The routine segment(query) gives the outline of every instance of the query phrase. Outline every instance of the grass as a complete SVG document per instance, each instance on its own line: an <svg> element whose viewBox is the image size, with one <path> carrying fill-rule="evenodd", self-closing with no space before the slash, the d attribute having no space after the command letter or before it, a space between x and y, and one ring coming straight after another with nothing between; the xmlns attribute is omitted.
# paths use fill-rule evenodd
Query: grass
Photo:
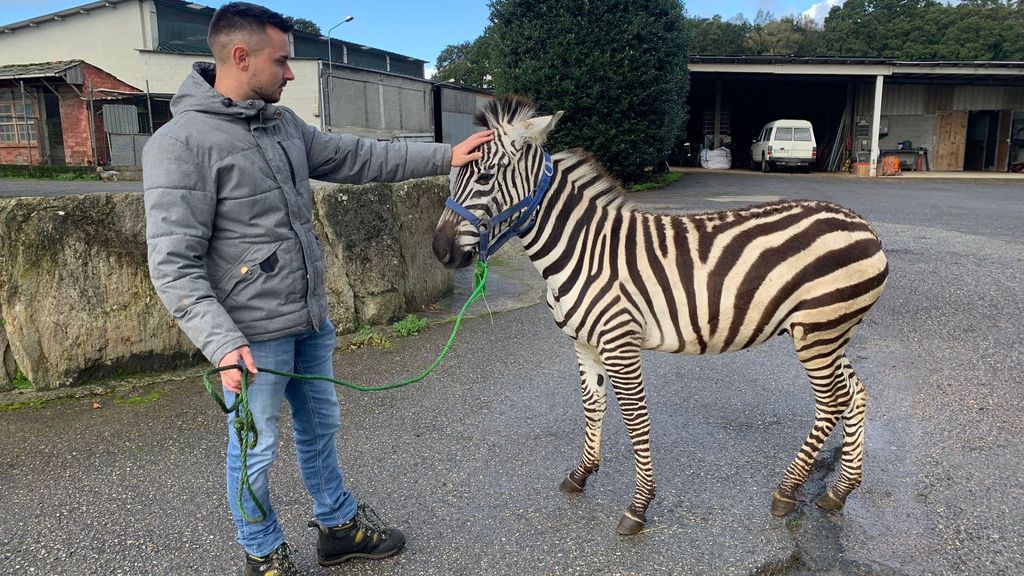
<svg viewBox="0 0 1024 576"><path fill-rule="evenodd" d="M512 259L508 257L502 256L491 256L488 260L489 265L493 267L507 267L512 265Z"/></svg>
<svg viewBox="0 0 1024 576"><path fill-rule="evenodd" d="M95 174L86 175L67 173L61 173L55 175L52 179L59 181L69 181L92 180L96 180Z"/></svg>
<svg viewBox="0 0 1024 576"><path fill-rule="evenodd" d="M378 332L369 326L363 326L360 327L355 336L349 341L348 348L351 350L367 347L389 350L393 348L393 344L388 337Z"/></svg>
<svg viewBox="0 0 1024 576"><path fill-rule="evenodd" d="M797 514L791 515L784 521L788 530L793 531L799 530L801 528L803 520L803 514Z"/></svg>
<svg viewBox="0 0 1024 576"><path fill-rule="evenodd" d="M420 318L413 314L408 314L405 318L393 324L392 327L396 335L403 337L407 337L415 335L427 328L429 324L427 320Z"/></svg>
<svg viewBox="0 0 1024 576"><path fill-rule="evenodd" d="M10 412L25 408L41 408L46 404L46 400L35 400L33 401L17 402L12 404L0 405L0 413L5 412Z"/></svg>
<svg viewBox="0 0 1024 576"><path fill-rule="evenodd" d="M631 192L641 192L661 188L673 183L682 178L683 173L679 172L668 172L660 174L654 175L649 179L629 185L627 189Z"/></svg>
<svg viewBox="0 0 1024 576"><path fill-rule="evenodd" d="M53 179L62 181L79 180L97 180L97 175L94 167L86 166L8 165L0 164L0 178L18 178Z"/></svg>
<svg viewBox="0 0 1024 576"><path fill-rule="evenodd" d="M147 394L138 396L127 397L119 396L114 399L114 403L117 405L141 405L154 402L166 394L166 389L154 389Z"/></svg>
<svg viewBox="0 0 1024 576"><path fill-rule="evenodd" d="M33 384L31 382L20 369L18 369L12 382L15 389L20 390L30 390L34 388Z"/></svg>

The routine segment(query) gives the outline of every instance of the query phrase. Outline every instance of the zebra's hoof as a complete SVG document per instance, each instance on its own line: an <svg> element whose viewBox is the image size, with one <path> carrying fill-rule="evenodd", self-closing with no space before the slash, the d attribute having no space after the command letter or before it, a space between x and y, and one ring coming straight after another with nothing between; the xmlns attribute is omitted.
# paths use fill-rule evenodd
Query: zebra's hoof
<svg viewBox="0 0 1024 576"><path fill-rule="evenodd" d="M563 479L559 487L559 490L564 493L573 494L583 492L585 483L579 484L572 479L571 476L568 476Z"/></svg>
<svg viewBox="0 0 1024 576"><path fill-rule="evenodd" d="M635 512L626 511L620 520L616 529L617 534L623 536L635 535L642 531L646 522L645 514L640 514L638 518Z"/></svg>
<svg viewBox="0 0 1024 576"><path fill-rule="evenodd" d="M845 504L845 497L839 497L835 496L831 488L827 488L825 492L816 500L816 505L823 509L831 511L840 511Z"/></svg>
<svg viewBox="0 0 1024 576"><path fill-rule="evenodd" d="M772 503L770 512L773 516L780 517L785 516L794 510L799 500L785 495L778 489L772 493Z"/></svg>

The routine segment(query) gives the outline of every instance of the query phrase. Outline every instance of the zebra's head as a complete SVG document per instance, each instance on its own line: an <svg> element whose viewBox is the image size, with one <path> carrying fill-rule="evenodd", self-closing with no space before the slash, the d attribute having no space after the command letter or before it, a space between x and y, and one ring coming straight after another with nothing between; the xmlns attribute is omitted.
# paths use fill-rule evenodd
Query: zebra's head
<svg viewBox="0 0 1024 576"><path fill-rule="evenodd" d="M534 104L528 100L517 96L505 96L488 102L476 115L476 124L495 131L494 140L480 147L482 158L464 166L452 177L451 198L479 220L487 222L532 194L544 170L544 141L561 116L562 111L550 116L536 117ZM468 266L479 251L480 231L478 227L450 208L445 208L435 230L433 249L438 260L449 269ZM509 229L515 217L499 222L489 230L490 238L496 238Z"/></svg>

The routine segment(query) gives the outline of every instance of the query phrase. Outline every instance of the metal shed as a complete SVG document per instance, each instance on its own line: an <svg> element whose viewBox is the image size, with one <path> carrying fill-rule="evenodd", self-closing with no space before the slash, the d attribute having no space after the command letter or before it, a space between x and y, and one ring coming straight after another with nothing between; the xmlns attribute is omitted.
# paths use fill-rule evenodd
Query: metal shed
<svg viewBox="0 0 1024 576"><path fill-rule="evenodd" d="M695 56L690 59L691 84L689 138L708 148L730 145L737 165L751 161L749 150L751 140L765 123L778 118L802 118L812 122L818 142L818 170L840 170L858 162L867 164L872 176L882 155L896 155L911 168L945 171L979 170L1002 171L1024 168L1024 62L970 62L958 61L916 62L874 58L807 58L760 56Z"/></svg>

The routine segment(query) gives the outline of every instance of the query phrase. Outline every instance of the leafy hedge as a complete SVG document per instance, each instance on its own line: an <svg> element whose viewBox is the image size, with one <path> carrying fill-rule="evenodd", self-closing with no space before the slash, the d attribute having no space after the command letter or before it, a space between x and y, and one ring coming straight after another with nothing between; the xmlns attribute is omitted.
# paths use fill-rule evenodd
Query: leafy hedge
<svg viewBox="0 0 1024 576"><path fill-rule="evenodd" d="M53 179L97 179L95 167L83 166L6 165L0 163L0 178L30 178Z"/></svg>
<svg viewBox="0 0 1024 576"><path fill-rule="evenodd" d="M493 36L492 51L495 89L498 94L518 94L533 99L542 115L560 110L566 111L547 147L552 151L581 146L592 152L611 172L626 182L640 181L651 167L660 168L685 126L688 84L686 23L681 2L675 0L496 0L491 3L491 25L487 33Z"/></svg>

